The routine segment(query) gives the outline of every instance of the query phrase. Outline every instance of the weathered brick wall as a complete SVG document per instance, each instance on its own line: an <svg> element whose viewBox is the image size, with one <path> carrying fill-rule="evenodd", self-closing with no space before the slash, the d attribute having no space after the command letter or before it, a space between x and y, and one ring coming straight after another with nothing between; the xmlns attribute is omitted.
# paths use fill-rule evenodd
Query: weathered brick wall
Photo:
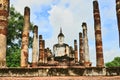
<svg viewBox="0 0 120 80"><path fill-rule="evenodd" d="M120 67L114 68L102 68L92 67L86 68L74 66L75 67L59 67L53 66L51 67L47 67L31 68L0 68L0 76L3 77L7 76L8 77L12 77L10 76L14 77L19 76L17 77L21 77L25 76L24 77L28 76L32 77L33 76L37 76L35 77L40 76L112 76L110 75L115 76L117 75L120 76Z"/></svg>

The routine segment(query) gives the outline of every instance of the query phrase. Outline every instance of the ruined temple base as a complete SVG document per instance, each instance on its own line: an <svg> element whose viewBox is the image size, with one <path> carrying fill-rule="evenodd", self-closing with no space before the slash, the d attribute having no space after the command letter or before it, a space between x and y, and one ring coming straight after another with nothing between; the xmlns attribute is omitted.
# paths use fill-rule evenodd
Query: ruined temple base
<svg viewBox="0 0 120 80"><path fill-rule="evenodd" d="M80 76L72 77L68 76L64 77L59 77L53 76L55 77L0 77L0 80L120 80L120 76Z"/></svg>
<svg viewBox="0 0 120 80"><path fill-rule="evenodd" d="M68 77L75 76L73 77L82 76L120 76L120 67L107 68L103 67L90 67L74 66L38 66L40 67L32 68L33 67L25 68L0 68L0 77L51 77L55 76L59 77L63 77L70 76Z"/></svg>

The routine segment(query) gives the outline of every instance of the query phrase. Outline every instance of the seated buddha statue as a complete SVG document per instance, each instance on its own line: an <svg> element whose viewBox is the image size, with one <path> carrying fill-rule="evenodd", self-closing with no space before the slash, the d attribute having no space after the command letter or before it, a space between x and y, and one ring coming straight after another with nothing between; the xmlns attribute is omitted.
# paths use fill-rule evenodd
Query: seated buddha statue
<svg viewBox="0 0 120 80"><path fill-rule="evenodd" d="M58 36L58 44L55 44L53 47L53 54L55 58L56 61L58 59L61 58L63 59L69 57L69 46L68 45L64 43L64 34L62 33L62 29L60 29L60 32Z"/></svg>

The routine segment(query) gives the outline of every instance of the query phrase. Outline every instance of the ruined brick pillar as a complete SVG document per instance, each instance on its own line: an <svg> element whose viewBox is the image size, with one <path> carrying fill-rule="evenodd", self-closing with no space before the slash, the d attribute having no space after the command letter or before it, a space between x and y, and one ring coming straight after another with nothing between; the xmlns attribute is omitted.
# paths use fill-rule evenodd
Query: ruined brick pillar
<svg viewBox="0 0 120 80"><path fill-rule="evenodd" d="M0 67L6 67L6 53L7 43L6 45L7 41L7 30L8 26L7 28L8 24L9 8L9 0L0 0Z"/></svg>
<svg viewBox="0 0 120 80"><path fill-rule="evenodd" d="M119 48L120 46L120 0L116 0L116 9L117 21L118 25L119 37Z"/></svg>
<svg viewBox="0 0 120 80"><path fill-rule="evenodd" d="M38 26L35 25L34 27L33 36L33 44L32 57L32 67L37 67L38 61Z"/></svg>
<svg viewBox="0 0 120 80"><path fill-rule="evenodd" d="M81 65L84 65L84 52L83 43L83 39L81 31L79 34L79 58L80 60L79 61Z"/></svg>
<svg viewBox="0 0 120 80"><path fill-rule="evenodd" d="M27 67L28 65L28 51L29 39L29 35L30 21L30 8L29 7L25 7L24 12L24 23L22 35L22 40L21 53L21 67Z"/></svg>
<svg viewBox="0 0 120 80"><path fill-rule="evenodd" d="M70 51L69 57L72 58L74 58L74 51L72 46L69 47Z"/></svg>
<svg viewBox="0 0 120 80"><path fill-rule="evenodd" d="M42 35L39 35L39 63L40 63L44 62L42 60L42 53L41 55L42 51L43 47L42 48L42 43L43 39L42 41Z"/></svg>
<svg viewBox="0 0 120 80"><path fill-rule="evenodd" d="M83 32L83 42L84 54L84 65L87 66L91 66L90 60L89 57L89 47L88 43L87 30L87 24L83 22L82 24Z"/></svg>
<svg viewBox="0 0 120 80"><path fill-rule="evenodd" d="M42 55L43 57L42 58L43 62L41 63L45 63L45 40L43 40L42 43Z"/></svg>
<svg viewBox="0 0 120 80"><path fill-rule="evenodd" d="M48 55L48 50L46 48L44 51L44 63L47 64L47 55L48 57L47 53Z"/></svg>
<svg viewBox="0 0 120 80"><path fill-rule="evenodd" d="M39 35L39 63L43 64L44 62L45 49L45 42L42 38L42 35Z"/></svg>
<svg viewBox="0 0 120 80"><path fill-rule="evenodd" d="M93 5L94 19L94 24L95 34L96 48L96 62L97 60L96 65L98 67L104 67L104 63L103 54L102 41L101 28L101 24L100 17L99 8L98 1L96 0L94 2L93 0Z"/></svg>
<svg viewBox="0 0 120 80"><path fill-rule="evenodd" d="M77 40L74 40L74 47L75 59L75 63L79 62L78 61L78 51L77 44Z"/></svg>

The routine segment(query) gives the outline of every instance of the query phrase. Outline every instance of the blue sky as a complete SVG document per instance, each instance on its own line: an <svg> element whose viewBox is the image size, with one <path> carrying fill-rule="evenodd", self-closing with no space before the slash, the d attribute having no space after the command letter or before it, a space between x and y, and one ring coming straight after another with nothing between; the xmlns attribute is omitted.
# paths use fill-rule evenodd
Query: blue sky
<svg viewBox="0 0 120 80"><path fill-rule="evenodd" d="M31 22L39 26L39 34L42 34L44 39L46 40L46 47L50 47L52 50L52 46L56 43L57 43L57 35L59 34L59 30L61 26L62 27L64 35L65 35L65 42L68 44L73 46L74 39L76 39L78 40L79 35L78 35L82 30L82 26L81 28L82 22L86 22L87 23L88 31L89 45L89 49L90 59L93 64L94 67L96 63L95 40L94 32L93 7L93 0L11 0L11 4L13 4L17 11L23 14L25 5L26 6L29 6L31 10ZM112 61L115 56L120 56L120 51L118 39L118 31L116 15L115 0L98 0L99 4L101 19L102 36L103 44L103 49L105 63L106 62ZM31 60L31 58L28 59ZM30 55L31 57L31 54Z"/></svg>

